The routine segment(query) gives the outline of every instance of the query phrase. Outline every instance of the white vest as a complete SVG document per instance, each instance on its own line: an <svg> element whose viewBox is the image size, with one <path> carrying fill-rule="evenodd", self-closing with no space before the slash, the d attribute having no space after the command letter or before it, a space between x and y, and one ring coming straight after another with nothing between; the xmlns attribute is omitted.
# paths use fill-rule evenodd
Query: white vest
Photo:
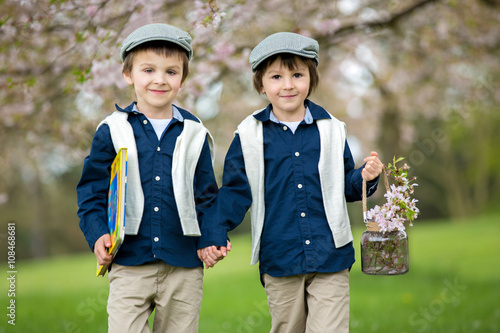
<svg viewBox="0 0 500 333"><path fill-rule="evenodd" d="M182 133L177 137L172 160L172 176L174 195L184 235L189 236L200 236L201 234L198 223L194 198L194 177L197 164L206 138L209 144L213 165L214 157L212 136L202 123L184 118L184 127ZM126 235L137 235L142 218L144 207L144 196L141 183L136 143L132 127L128 121L128 113L116 111L100 123L97 128L104 124L108 125L115 150L118 152L120 148L127 148L128 152L127 173L127 182L125 231Z"/></svg>
<svg viewBox="0 0 500 333"><path fill-rule="evenodd" d="M344 123L330 115L331 119L321 119L316 121L319 132L321 145L318 167L325 213L337 248L344 246L353 240L345 196L345 177L343 156L346 136L346 128ZM256 264L259 260L261 236L265 217L265 177L263 127L262 122L252 116L263 111L259 109L240 123L235 134L239 134L245 165L246 173L250 186L253 200L251 208L252 248L251 265Z"/></svg>

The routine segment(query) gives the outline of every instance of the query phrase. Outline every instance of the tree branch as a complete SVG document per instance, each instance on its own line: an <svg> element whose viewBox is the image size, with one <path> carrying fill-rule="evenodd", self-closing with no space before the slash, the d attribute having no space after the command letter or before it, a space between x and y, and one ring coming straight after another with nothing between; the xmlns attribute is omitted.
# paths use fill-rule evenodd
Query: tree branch
<svg viewBox="0 0 500 333"><path fill-rule="evenodd" d="M367 28L378 29L395 25L402 19L408 16L418 9L419 9L433 2L436 2L440 0L421 0L403 9L388 16L380 16L374 19L362 22L349 23L342 26L330 37L332 38L329 42L329 44L337 44L341 42L344 36L357 31L367 29Z"/></svg>

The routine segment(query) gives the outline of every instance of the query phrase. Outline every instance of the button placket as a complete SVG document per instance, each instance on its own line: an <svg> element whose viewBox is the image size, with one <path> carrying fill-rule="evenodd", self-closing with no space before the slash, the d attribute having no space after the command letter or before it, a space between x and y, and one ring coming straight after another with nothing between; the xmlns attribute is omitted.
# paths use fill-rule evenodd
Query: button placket
<svg viewBox="0 0 500 333"><path fill-rule="evenodd" d="M302 244L308 269L315 269L316 262L314 246L312 242L311 224L310 226L307 198L305 188L305 178L304 161L300 150L302 146L302 141L304 138L301 131L297 131L292 140L292 158L294 177L294 182L297 204L298 220L300 228L300 235Z"/></svg>
<svg viewBox="0 0 500 333"><path fill-rule="evenodd" d="M151 231L152 253L155 258L161 254L162 248L162 238L163 233L161 223L161 219L165 211L163 211L166 207L163 206L161 196L163 184L163 177L164 173L163 166L165 157L167 156L161 153L163 147L158 143L156 147L156 154L153 155L152 176L152 182L151 187L153 200L152 203L152 209L153 211L151 219ZM146 125L148 121L146 120L142 122ZM148 132L153 129L148 128Z"/></svg>

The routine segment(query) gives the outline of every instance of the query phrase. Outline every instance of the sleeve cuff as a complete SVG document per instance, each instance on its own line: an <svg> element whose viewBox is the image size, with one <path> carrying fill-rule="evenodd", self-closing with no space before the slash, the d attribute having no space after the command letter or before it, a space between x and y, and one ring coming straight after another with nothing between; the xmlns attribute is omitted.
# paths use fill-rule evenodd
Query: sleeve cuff
<svg viewBox="0 0 500 333"><path fill-rule="evenodd" d="M227 229L220 227L218 228L212 228L208 230L202 228L202 233L199 239L198 244L198 249L199 249L215 245L216 246L226 246L228 238L227 235Z"/></svg>
<svg viewBox="0 0 500 333"><path fill-rule="evenodd" d="M94 219L87 230L86 234L85 232L85 237L91 250L93 251L95 242L101 237L106 234L110 232L109 231L107 224L101 222L101 221Z"/></svg>
<svg viewBox="0 0 500 333"><path fill-rule="evenodd" d="M377 189L380 177L379 175L378 177L372 180L367 182L367 196L371 196Z"/></svg>

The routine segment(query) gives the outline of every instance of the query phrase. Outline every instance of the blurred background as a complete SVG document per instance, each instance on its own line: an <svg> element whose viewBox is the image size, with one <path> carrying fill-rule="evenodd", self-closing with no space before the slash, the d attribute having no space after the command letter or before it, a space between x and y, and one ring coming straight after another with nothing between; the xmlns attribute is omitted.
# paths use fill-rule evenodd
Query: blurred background
<svg viewBox="0 0 500 333"><path fill-rule="evenodd" d="M26 1L2 1L0 20L0 219L18 222L18 256L39 257L88 249L77 226L75 188L97 124L114 109L114 103L125 107L135 98L123 79L118 50L124 38L137 27L154 22L165 22L187 30L193 37L194 56L187 83L179 97L178 105L191 110L201 118L214 136L216 144L216 171L220 176L224 157L238 123L251 112L267 105L267 101L253 90L248 55L251 49L270 33L292 31L316 38L320 44L320 87L310 98L347 124L349 143L359 166L372 149L378 151L385 163L392 161L393 156L404 156L411 167L410 173L417 176L420 222L437 217L468 217L499 207L500 185L500 2L491 0L447 1L294 1L286 0L244 1L108 1Z"/></svg>
<svg viewBox="0 0 500 333"><path fill-rule="evenodd" d="M193 37L194 56L190 65L191 73L176 103L200 117L214 137L216 144L216 172L220 183L223 160L237 124L253 111L267 105L267 100L254 91L248 57L250 50L265 37L278 31L291 31L312 37L320 43L320 86L310 98L347 124L348 139L358 167L371 150L378 151L383 162L390 163L394 156L404 156L411 168L410 175L418 177L416 195L421 214L414 228L437 222L456 224L472 223L480 216L493 216L492 221L499 222L500 208L500 1L496 0L208 0L136 0L132 1L102 0L2 0L0 6L0 208L2 252L6 247L7 223L16 223L16 255L18 260L32 260L84 252L93 259L78 225L75 188L97 124L114 109L114 103L124 107L134 100L133 92L122 79L119 48L125 37L141 25L156 22L168 23L188 31ZM350 207L352 224L362 226L361 206L353 203ZM497 269L499 241L491 249ZM372 205L383 200L380 192L370 200ZM249 222L238 228L242 234L249 230ZM498 235L499 227L491 228Z"/></svg>

